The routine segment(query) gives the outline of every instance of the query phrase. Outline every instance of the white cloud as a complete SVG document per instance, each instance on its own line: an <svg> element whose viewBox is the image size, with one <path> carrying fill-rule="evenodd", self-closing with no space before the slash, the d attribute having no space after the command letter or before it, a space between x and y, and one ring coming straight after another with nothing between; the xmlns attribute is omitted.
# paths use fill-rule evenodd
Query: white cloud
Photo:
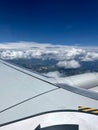
<svg viewBox="0 0 98 130"><path fill-rule="evenodd" d="M14 43L0 43L0 58L5 59L9 59L26 58L31 58L48 59L54 59L58 61L58 66L62 66L62 65L68 68L68 67L71 68L80 67L80 61L84 62L87 61L91 61L98 60L98 47L81 47L73 46L59 45L55 45L48 43L44 43L28 42L18 42Z"/></svg>
<svg viewBox="0 0 98 130"><path fill-rule="evenodd" d="M82 61L91 61L98 60L98 53L94 52L87 52L85 56L83 58L82 56Z"/></svg>
<svg viewBox="0 0 98 130"><path fill-rule="evenodd" d="M22 41L24 42L20 41L22 42L8 43L0 43L0 49L28 49L33 47L38 48L36 47L41 48L42 48L52 45L48 43L40 44L42 43L30 42L26 42Z"/></svg>
<svg viewBox="0 0 98 130"><path fill-rule="evenodd" d="M59 61L57 64L57 66L67 68L79 68L80 66L79 62L75 60L70 60L72 61Z"/></svg>
<svg viewBox="0 0 98 130"><path fill-rule="evenodd" d="M59 71L55 71L51 72L45 73L43 74L49 77L58 78L59 78L63 76Z"/></svg>
<svg viewBox="0 0 98 130"><path fill-rule="evenodd" d="M81 55L85 53L85 50L81 50L83 49L72 47L74 48L72 48L68 50L66 55L67 59L74 59L76 57Z"/></svg>

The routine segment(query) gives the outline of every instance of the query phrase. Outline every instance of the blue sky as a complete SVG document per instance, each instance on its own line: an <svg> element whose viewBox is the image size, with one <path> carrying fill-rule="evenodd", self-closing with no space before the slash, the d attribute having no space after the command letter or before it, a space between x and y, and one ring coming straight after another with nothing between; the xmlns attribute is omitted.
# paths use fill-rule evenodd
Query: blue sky
<svg viewBox="0 0 98 130"><path fill-rule="evenodd" d="M94 46L98 45L98 0L0 0L0 42L27 41L33 41L43 43L66 44L67 45L90 45Z"/></svg>

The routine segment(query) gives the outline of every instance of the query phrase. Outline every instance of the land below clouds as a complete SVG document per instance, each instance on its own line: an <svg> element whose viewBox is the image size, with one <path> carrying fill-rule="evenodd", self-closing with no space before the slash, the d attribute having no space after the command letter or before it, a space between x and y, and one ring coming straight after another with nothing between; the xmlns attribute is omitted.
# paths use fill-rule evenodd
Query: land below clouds
<svg viewBox="0 0 98 130"><path fill-rule="evenodd" d="M90 72L98 72L98 60L91 62L93 61L81 62L80 61L81 66L78 68L66 68L57 66L58 61L57 60L49 59L45 60L32 58L33 59L18 59L6 60L8 61L15 64L31 70L34 72L36 72L47 75L47 76L54 77L54 76L61 77L69 76L79 74Z"/></svg>

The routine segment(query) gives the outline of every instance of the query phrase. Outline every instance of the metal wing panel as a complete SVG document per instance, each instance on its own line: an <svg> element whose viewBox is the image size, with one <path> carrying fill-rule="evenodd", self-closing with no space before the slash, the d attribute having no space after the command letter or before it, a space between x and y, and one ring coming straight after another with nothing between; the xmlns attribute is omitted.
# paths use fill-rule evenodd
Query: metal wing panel
<svg viewBox="0 0 98 130"><path fill-rule="evenodd" d="M1 105L0 106L0 111L2 111L2 110L7 108L13 105L28 99L41 94L52 90L56 88L57 88L57 87L50 84L46 82L44 82L27 74L23 73L21 69L17 70L6 65L0 62L0 104L3 104Z"/></svg>
<svg viewBox="0 0 98 130"><path fill-rule="evenodd" d="M58 88L58 89L42 95L37 97L33 99L16 106L17 107L14 107L1 113L0 115L1 119L0 120L1 120L1 124L15 120L16 120L27 117L33 115L34 115L45 112L50 111L64 109L68 109L77 110L79 105L80 107L81 105L86 106L98 108L98 101L96 100L91 99L69 91Z"/></svg>
<svg viewBox="0 0 98 130"><path fill-rule="evenodd" d="M65 88L68 87L65 85L64 87L60 88L60 86L57 86L52 84L44 77L18 67L10 64L3 61L0 61L0 124L2 124L30 116L49 111L59 110L64 109L68 109L77 110L78 108L78 106L86 106L91 107L98 108L98 100L95 100L82 95L78 94L74 91L74 92L71 91ZM75 88L71 88L73 89L75 90Z"/></svg>

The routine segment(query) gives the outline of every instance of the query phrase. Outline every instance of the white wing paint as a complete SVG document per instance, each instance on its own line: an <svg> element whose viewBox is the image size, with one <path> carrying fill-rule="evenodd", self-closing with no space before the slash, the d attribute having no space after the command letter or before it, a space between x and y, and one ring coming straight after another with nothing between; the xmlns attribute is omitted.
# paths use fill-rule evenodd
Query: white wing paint
<svg viewBox="0 0 98 130"><path fill-rule="evenodd" d="M71 124L78 124L79 126L79 130L98 130L98 126L96 122L98 122L98 114L95 115L94 112L97 111L98 105L98 94L95 92L89 91L86 89L92 89L98 85L98 81L96 80L97 76L97 74L88 74L90 77L90 81L88 76L88 79L86 74L85 76L84 74L84 81L83 79L83 75L76 76L76 78L74 77L67 78L66 80L62 79L62 80L59 79L58 81L50 78L44 77L42 76L25 69L18 67L0 60L0 127L1 125L0 130L10 130L14 129L21 130L35 130L38 125L40 124L42 128L39 129L45 129L45 127L49 127L50 125ZM93 113L91 114L85 113L78 111L78 106L86 106L89 108L97 108L93 109ZM82 85L81 87L82 83L83 81L83 87ZM87 82L86 83L86 78L87 78ZM74 84L71 83L73 82Z"/></svg>

